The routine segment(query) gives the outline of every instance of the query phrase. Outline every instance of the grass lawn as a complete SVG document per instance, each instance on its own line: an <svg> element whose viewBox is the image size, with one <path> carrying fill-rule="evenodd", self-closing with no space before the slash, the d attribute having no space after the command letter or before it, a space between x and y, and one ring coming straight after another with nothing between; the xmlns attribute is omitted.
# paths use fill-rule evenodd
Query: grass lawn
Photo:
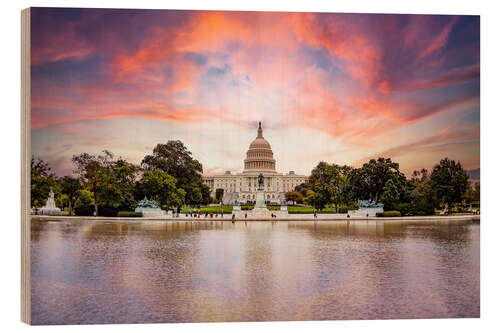
<svg viewBox="0 0 500 333"><path fill-rule="evenodd" d="M288 213L293 214L312 214L316 211L313 207L296 206L288 206ZM212 206L210 207L200 207L201 214L210 213L217 214L221 213L221 206ZM329 207L317 212L318 214L327 213L331 214L336 212L335 208L331 208ZM226 205L222 207L224 214L232 214L232 206ZM271 211L276 211L280 210L280 206L274 205L268 205L267 208ZM253 205L241 205L241 209L244 211L253 209ZM189 213L189 208L183 208L181 212L182 214ZM193 208L193 211L197 211L197 209Z"/></svg>
<svg viewBox="0 0 500 333"><path fill-rule="evenodd" d="M202 214L209 213L220 214L221 212L221 207L219 206L212 206L210 207L201 207L200 210ZM225 214L229 214L232 213L232 206L222 206L222 209ZM190 208L183 208L181 212L182 213L189 213ZM197 208L193 208L193 212L196 211L197 213L198 209Z"/></svg>
<svg viewBox="0 0 500 333"><path fill-rule="evenodd" d="M313 207L295 206L289 206L287 211L291 214L312 214L316 211ZM320 211L317 212L318 214L327 213L331 214L336 212L335 208L325 208Z"/></svg>

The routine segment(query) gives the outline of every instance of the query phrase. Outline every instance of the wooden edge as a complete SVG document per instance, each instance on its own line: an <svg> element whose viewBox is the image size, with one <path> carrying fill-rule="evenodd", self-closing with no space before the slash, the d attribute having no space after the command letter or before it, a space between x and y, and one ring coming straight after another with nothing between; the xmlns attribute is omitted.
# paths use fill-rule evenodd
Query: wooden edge
<svg viewBox="0 0 500 333"><path fill-rule="evenodd" d="M30 13L30 7L21 11L21 321L27 324L31 324L31 316L30 303L31 299L30 276L30 166L31 156L30 147L31 143L30 138L30 73Z"/></svg>

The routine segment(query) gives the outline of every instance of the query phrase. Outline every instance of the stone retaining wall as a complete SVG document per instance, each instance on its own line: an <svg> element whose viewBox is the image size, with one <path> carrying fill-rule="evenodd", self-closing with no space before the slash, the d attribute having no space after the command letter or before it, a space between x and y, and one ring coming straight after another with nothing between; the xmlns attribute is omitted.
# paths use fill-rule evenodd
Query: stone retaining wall
<svg viewBox="0 0 500 333"><path fill-rule="evenodd" d="M318 218L314 218L313 214L291 214L286 217L278 217L273 219L269 217L259 218L236 218L235 221L301 221L335 221L342 222L340 221L361 222L418 222L433 221L437 222L441 221L445 222L450 221L480 221L480 215L440 216L426 216L404 217L375 217L361 218L359 217L347 218L345 214L318 214ZM194 218L182 216L175 218L148 218L118 217L92 217L70 216L55 216L33 215L30 217L35 221L77 221L77 220L90 222L127 222L132 223L155 222L187 222L216 221L232 221L232 214L225 214L223 218Z"/></svg>

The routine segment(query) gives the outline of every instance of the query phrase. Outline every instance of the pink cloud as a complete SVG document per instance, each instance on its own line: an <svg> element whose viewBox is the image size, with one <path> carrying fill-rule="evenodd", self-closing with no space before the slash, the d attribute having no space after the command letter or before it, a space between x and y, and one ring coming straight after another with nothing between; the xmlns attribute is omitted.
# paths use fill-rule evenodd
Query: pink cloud
<svg viewBox="0 0 500 333"><path fill-rule="evenodd" d="M351 147L369 147L375 139L388 135L394 131L433 117L445 111L479 107L479 87L474 85L479 77L480 66L475 54L464 46L455 46L456 54L449 51L456 28L462 25L460 17L408 16L386 15L194 11L173 13L180 18L173 24L159 16L141 19L141 15L127 13L126 19L119 20L122 11L109 13L123 24L94 28L101 16L89 11L80 18L51 26L50 34L40 35L34 43L32 61L34 70L32 100L32 128L57 130L72 133L85 130L71 123L128 117L196 125L201 122L215 126L221 122L245 129L250 122L267 117L272 119L275 128L296 124L329 134L331 138ZM136 26L141 36L133 34ZM69 71L59 80L63 70ZM120 30L127 31L127 39Z"/></svg>

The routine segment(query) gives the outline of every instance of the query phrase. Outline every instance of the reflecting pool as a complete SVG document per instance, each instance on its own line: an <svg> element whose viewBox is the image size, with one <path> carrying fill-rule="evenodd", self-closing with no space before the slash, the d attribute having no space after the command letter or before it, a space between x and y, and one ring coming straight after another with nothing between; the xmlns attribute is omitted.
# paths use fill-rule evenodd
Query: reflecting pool
<svg viewBox="0 0 500 333"><path fill-rule="evenodd" d="M32 221L31 248L32 324L49 324L246 321L423 318L480 317L480 225L476 222L429 222L409 223L300 221L296 222L188 222L144 223L40 222Z"/></svg>

